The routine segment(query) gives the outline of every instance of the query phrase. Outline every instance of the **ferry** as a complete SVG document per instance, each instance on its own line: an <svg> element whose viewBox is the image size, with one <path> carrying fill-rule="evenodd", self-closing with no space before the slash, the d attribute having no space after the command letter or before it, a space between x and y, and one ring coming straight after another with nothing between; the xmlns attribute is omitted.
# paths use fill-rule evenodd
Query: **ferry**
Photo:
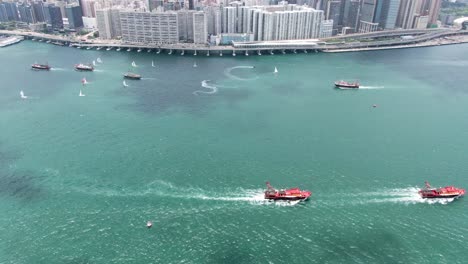
<svg viewBox="0 0 468 264"><path fill-rule="evenodd" d="M453 186L449 186L438 188L434 188L427 182L425 182L425 188L420 190L419 191L420 196L423 198L457 198L463 196L465 193L465 189L457 188Z"/></svg>
<svg viewBox="0 0 468 264"><path fill-rule="evenodd" d="M313 193L309 192L311 191L301 190L298 188L285 189L277 190L272 187L269 182L266 182L267 188L267 189L264 193L264 199L266 199L272 201L282 200L289 201L298 201L296 200L304 201L308 199L311 195Z"/></svg>
<svg viewBox="0 0 468 264"><path fill-rule="evenodd" d="M47 64L38 64L36 63L31 65L32 69L39 70L49 70L52 68Z"/></svg>
<svg viewBox="0 0 468 264"><path fill-rule="evenodd" d="M360 86L359 82L348 82L341 80L339 81L335 81L335 87L339 88L352 89L358 89Z"/></svg>
<svg viewBox="0 0 468 264"><path fill-rule="evenodd" d="M129 79L139 80L141 79L141 75L133 73L128 72L124 74L124 78Z"/></svg>
<svg viewBox="0 0 468 264"><path fill-rule="evenodd" d="M76 66L75 64L75 69L79 71L94 71L94 67L89 65L81 64L77 64Z"/></svg>

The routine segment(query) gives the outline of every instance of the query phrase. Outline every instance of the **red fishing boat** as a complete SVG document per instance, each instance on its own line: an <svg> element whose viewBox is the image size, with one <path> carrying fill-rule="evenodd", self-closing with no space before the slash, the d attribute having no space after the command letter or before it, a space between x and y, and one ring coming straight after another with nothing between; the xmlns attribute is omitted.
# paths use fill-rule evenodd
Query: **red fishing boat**
<svg viewBox="0 0 468 264"><path fill-rule="evenodd" d="M465 193L465 189L457 188L453 186L449 186L438 188L434 188L427 182L425 182L425 188L420 190L419 193L420 194L422 198L457 198L463 196Z"/></svg>
<svg viewBox="0 0 468 264"><path fill-rule="evenodd" d="M289 201L302 200L306 200L311 196L311 192L309 191L301 190L298 188L285 189L277 190L272 187L269 182L266 182L267 188L267 189L264 194L264 198L270 200L276 201L277 200L284 200Z"/></svg>
<svg viewBox="0 0 468 264"><path fill-rule="evenodd" d="M342 88L347 89L358 89L360 86L359 82L348 82L341 80L339 81L335 81L335 87L342 89Z"/></svg>

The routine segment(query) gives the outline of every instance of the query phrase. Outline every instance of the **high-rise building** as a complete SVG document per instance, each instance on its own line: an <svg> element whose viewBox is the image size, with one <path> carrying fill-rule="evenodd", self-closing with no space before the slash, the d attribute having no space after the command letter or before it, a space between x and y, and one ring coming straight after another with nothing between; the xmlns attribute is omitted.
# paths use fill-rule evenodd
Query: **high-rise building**
<svg viewBox="0 0 468 264"><path fill-rule="evenodd" d="M66 11L70 29L75 29L82 28L83 26L83 21L82 16L83 16L81 7L77 4L71 4L66 6Z"/></svg>
<svg viewBox="0 0 468 264"><path fill-rule="evenodd" d="M410 29L414 27L414 25L415 17L419 15L421 8L422 1L420 0L401 0L401 2L398 14L397 23L397 27L400 27L404 29Z"/></svg>
<svg viewBox="0 0 468 264"><path fill-rule="evenodd" d="M429 16L420 16L420 15L415 17L414 26L413 28L418 29L423 29L427 28L428 23L429 19Z"/></svg>
<svg viewBox="0 0 468 264"><path fill-rule="evenodd" d="M235 7L229 6L223 8L222 19L223 34L224 33L237 33L236 29L237 25L237 8Z"/></svg>
<svg viewBox="0 0 468 264"><path fill-rule="evenodd" d="M81 6L83 14L84 17L88 17L92 18L96 17L96 1L92 0L81 0Z"/></svg>
<svg viewBox="0 0 468 264"><path fill-rule="evenodd" d="M19 21L18 9L16 3L14 2L3 2L4 7L5 5L6 14L7 12L7 17L9 21Z"/></svg>
<svg viewBox="0 0 468 264"><path fill-rule="evenodd" d="M400 4L400 0L378 0L377 3L374 19L374 23L378 23L380 28L383 29L391 29L395 28L395 25L397 18Z"/></svg>
<svg viewBox="0 0 468 264"><path fill-rule="evenodd" d="M422 16L428 16L428 24L432 25L437 23L435 22L437 22L440 11L442 1L440 0L422 0L422 4L420 12L421 17Z"/></svg>
<svg viewBox="0 0 468 264"><path fill-rule="evenodd" d="M341 23L342 13L342 1L340 0L326 0L325 3L325 10L324 8L325 14L325 19L328 20L333 20L334 24L333 25L334 34L336 34L338 30L339 30L341 26L340 21Z"/></svg>
<svg viewBox="0 0 468 264"><path fill-rule="evenodd" d="M177 13L172 11L168 12L145 12L124 10L120 12L120 19L122 34L122 39L124 42L153 44L172 43L178 43L179 37Z"/></svg>
<svg viewBox="0 0 468 264"><path fill-rule="evenodd" d="M358 28L358 21L360 14L360 9L361 5L360 0L345 0L344 4L343 21L343 27L349 27L351 32L356 32Z"/></svg>
<svg viewBox="0 0 468 264"><path fill-rule="evenodd" d="M32 5L33 10L35 18L36 18L37 22L45 22L45 20L43 8L43 3L41 2L33 2Z"/></svg>
<svg viewBox="0 0 468 264"><path fill-rule="evenodd" d="M207 25L208 29L207 30L209 35L218 35L222 33L221 9L219 7L215 6L205 6L204 10L207 20Z"/></svg>
<svg viewBox="0 0 468 264"><path fill-rule="evenodd" d="M331 37L333 33L333 26L334 22L331 20L323 20L322 24L321 25L320 38L324 38Z"/></svg>
<svg viewBox="0 0 468 264"><path fill-rule="evenodd" d="M62 14L59 7L52 4L47 6L48 10L48 16L50 23L49 23L52 28L56 30L63 29L63 23Z"/></svg>
<svg viewBox="0 0 468 264"><path fill-rule="evenodd" d="M20 16L20 21L30 24L35 23L37 22L35 17L33 11L32 7L23 3L24 4L18 5L18 9Z"/></svg>
<svg viewBox="0 0 468 264"><path fill-rule="evenodd" d="M194 20L194 13L197 11L191 10L181 10L177 12L177 16L179 33L179 40L181 41L192 42L194 39L194 23L193 18Z"/></svg>
<svg viewBox="0 0 468 264"><path fill-rule="evenodd" d="M359 20L368 22L373 23L374 19L375 9L377 4L376 0L362 0Z"/></svg>
<svg viewBox="0 0 468 264"><path fill-rule="evenodd" d="M207 29L207 22L205 13L202 11L197 12L193 13L193 42L196 44L203 44L207 43L208 34Z"/></svg>
<svg viewBox="0 0 468 264"><path fill-rule="evenodd" d="M115 8L106 8L102 9L96 10L96 22L99 33L99 37L103 39L112 39L121 36L120 14L119 9Z"/></svg>
<svg viewBox="0 0 468 264"><path fill-rule="evenodd" d="M9 20L8 17L6 9L4 4L2 3L0 3L0 22L7 22Z"/></svg>

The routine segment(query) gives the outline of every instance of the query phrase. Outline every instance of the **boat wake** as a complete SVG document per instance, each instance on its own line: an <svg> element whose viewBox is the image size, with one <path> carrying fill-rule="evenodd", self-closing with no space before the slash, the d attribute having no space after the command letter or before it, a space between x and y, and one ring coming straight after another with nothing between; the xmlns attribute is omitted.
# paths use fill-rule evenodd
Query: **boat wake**
<svg viewBox="0 0 468 264"><path fill-rule="evenodd" d="M233 70L238 69L253 69L256 67L252 66L234 66L236 67L227 68L224 72L225 75L230 78L235 80L244 81L250 81L258 79L258 77L248 78L243 78L235 75L231 73Z"/></svg>
<svg viewBox="0 0 468 264"><path fill-rule="evenodd" d="M201 86L205 88L212 90L210 91L202 91L198 90L192 93L195 95L204 94L213 94L217 93L218 89L217 87L213 85L210 85L207 83L211 81L209 80L204 80L201 82Z"/></svg>
<svg viewBox="0 0 468 264"><path fill-rule="evenodd" d="M285 201L281 201L271 202L264 199L264 189L246 189L240 188L215 191L207 191L200 188L188 187L178 187L173 185L172 183L160 180L156 180L148 184L146 189L135 189L115 187L116 188L99 188L88 186L84 188L74 188L75 191L85 193L89 195L115 197L149 197L153 196L158 197L162 197L172 199L195 200L214 202L243 203L254 205L293 206L299 203L299 201L293 201L289 202Z"/></svg>
<svg viewBox="0 0 468 264"><path fill-rule="evenodd" d="M141 80L158 80L155 78L141 78Z"/></svg>
<svg viewBox="0 0 468 264"><path fill-rule="evenodd" d="M52 71L67 71L67 69L61 68L57 68L53 67L49 69Z"/></svg>
<svg viewBox="0 0 468 264"><path fill-rule="evenodd" d="M418 192L420 188L412 187L407 188L386 189L379 191L375 192L371 192L356 194L355 197L360 199L352 203L362 204L383 203L394 203L415 204L419 203L434 204L447 204L455 200L455 198L422 199Z"/></svg>
<svg viewBox="0 0 468 264"><path fill-rule="evenodd" d="M383 86L360 86L359 89L382 89L385 87Z"/></svg>

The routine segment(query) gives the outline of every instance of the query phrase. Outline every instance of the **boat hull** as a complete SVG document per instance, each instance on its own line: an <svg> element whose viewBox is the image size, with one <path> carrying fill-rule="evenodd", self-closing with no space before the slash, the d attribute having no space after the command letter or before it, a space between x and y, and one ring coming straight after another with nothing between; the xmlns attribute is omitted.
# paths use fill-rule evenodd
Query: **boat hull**
<svg viewBox="0 0 468 264"><path fill-rule="evenodd" d="M91 68L85 68L75 67L75 70L80 71L92 71L95 69Z"/></svg>
<svg viewBox="0 0 468 264"><path fill-rule="evenodd" d="M460 194L453 194L455 195L451 195L437 196L432 196L422 195L420 196L424 199L434 199L451 198L458 198L464 196Z"/></svg>
<svg viewBox="0 0 468 264"><path fill-rule="evenodd" d="M50 70L50 67L46 65L31 65L31 68L34 70L41 70L46 71Z"/></svg>
<svg viewBox="0 0 468 264"><path fill-rule="evenodd" d="M305 201L309 199L309 197L274 197L276 198L269 197L265 197L266 200L275 201Z"/></svg>
<svg viewBox="0 0 468 264"><path fill-rule="evenodd" d="M341 89L357 89L360 87L357 85L349 85L335 84L335 87Z"/></svg>
<svg viewBox="0 0 468 264"><path fill-rule="evenodd" d="M124 76L125 79L138 80L142 79L141 78L141 75L140 77L130 76Z"/></svg>

